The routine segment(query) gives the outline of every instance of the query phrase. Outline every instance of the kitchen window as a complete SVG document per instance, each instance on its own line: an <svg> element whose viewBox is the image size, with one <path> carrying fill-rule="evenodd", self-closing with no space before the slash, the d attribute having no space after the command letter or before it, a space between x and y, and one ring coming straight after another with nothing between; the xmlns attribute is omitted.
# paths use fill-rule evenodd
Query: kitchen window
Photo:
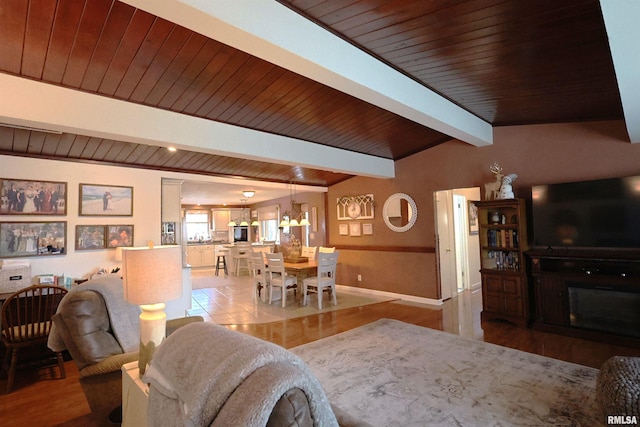
<svg viewBox="0 0 640 427"><path fill-rule="evenodd" d="M188 210L185 214L185 218L188 241L193 242L210 240L209 212L205 210Z"/></svg>

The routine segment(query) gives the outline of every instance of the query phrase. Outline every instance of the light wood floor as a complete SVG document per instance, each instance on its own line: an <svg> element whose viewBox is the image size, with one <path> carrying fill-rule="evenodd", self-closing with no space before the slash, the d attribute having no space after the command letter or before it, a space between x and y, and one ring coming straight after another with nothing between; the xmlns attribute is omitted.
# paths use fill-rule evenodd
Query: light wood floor
<svg viewBox="0 0 640 427"><path fill-rule="evenodd" d="M339 333L382 318L390 318L526 351L558 359L598 368L609 357L615 355L629 355L640 356L640 350L578 339L521 328L502 322L480 322L479 293L465 292L459 297L445 302L443 306L436 308L407 303L389 302L342 310L270 323L234 326L233 329L264 339L289 348ZM0 394L0 426L67 426L94 426L87 403L78 382L78 372L72 361L66 363L67 379L57 379L57 370L42 369L38 373L26 370L18 372L14 389L11 394ZM4 393L6 380L2 379L0 383L0 392Z"/></svg>

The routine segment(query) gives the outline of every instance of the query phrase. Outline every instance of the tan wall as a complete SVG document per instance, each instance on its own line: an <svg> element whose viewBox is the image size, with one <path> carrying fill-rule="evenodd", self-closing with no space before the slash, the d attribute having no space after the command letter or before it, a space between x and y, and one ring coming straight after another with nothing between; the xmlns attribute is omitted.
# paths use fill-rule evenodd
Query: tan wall
<svg viewBox="0 0 640 427"><path fill-rule="evenodd" d="M295 202L302 204L308 204L309 208L309 216L311 222L311 211L312 207L317 207L318 227L317 232L314 232L310 226L310 239L309 246L325 246L325 224L324 220L325 216L325 193L302 192L295 195ZM283 197L285 198L274 199L264 202L249 205L251 209L257 209L260 207L267 206L280 205L281 214L291 208L290 203L291 197ZM294 227L294 233L299 240L301 231L300 227Z"/></svg>
<svg viewBox="0 0 640 427"><path fill-rule="evenodd" d="M339 246L384 246L435 247L433 192L440 190L481 186L494 179L488 168L495 160L502 165L505 173L517 173L518 177L514 184L515 197L530 198L530 187L537 184L625 176L640 175L640 144L629 144L623 122L618 121L604 122L540 125L494 128L494 145L479 148L457 141L451 141L396 162L396 178L385 180L357 177L331 187L328 192L327 221L329 244ZM341 249L338 283L429 298L439 298L435 253L414 253ZM373 223L374 235L359 237L339 236L334 203L339 196L373 193L375 198L375 219L358 221ZM386 198L396 192L405 192L413 197L418 207L418 221L409 232L395 233L388 229L382 219L382 207ZM357 273L362 275L362 282L357 283Z"/></svg>

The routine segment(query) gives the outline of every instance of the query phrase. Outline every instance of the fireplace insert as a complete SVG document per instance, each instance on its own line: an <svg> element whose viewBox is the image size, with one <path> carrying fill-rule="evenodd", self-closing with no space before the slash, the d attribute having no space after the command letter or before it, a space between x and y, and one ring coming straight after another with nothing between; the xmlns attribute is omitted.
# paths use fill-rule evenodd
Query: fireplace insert
<svg viewBox="0 0 640 427"><path fill-rule="evenodd" d="M567 282L569 298L570 322L573 327L610 333L631 337L640 338L640 289L630 286L615 286L597 285L586 283L577 283Z"/></svg>

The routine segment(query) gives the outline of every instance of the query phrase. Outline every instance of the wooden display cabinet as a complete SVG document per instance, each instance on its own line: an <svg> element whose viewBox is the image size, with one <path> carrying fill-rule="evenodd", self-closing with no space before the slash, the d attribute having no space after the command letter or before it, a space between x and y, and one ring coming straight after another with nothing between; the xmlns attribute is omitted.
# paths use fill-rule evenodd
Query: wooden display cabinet
<svg viewBox="0 0 640 427"><path fill-rule="evenodd" d="M509 321L521 326L526 326L530 319L529 292L526 263L524 252L527 248L527 234L526 203L524 199L499 200L474 202L477 207L481 261L481 270L483 305L481 316L483 320L501 319Z"/></svg>

